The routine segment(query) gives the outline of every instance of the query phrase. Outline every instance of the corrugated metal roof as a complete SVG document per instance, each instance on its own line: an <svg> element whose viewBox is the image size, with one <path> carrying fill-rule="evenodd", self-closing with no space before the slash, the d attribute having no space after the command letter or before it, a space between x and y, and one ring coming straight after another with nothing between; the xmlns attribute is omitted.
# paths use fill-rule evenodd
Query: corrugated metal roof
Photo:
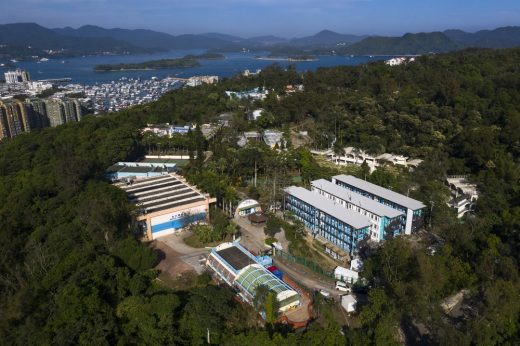
<svg viewBox="0 0 520 346"><path fill-rule="evenodd" d="M377 201L351 191L324 179L319 179L311 182L311 185L327 193L353 204L374 214L391 218L397 217L405 214L402 212L392 208Z"/></svg>
<svg viewBox="0 0 520 346"><path fill-rule="evenodd" d="M426 206L421 202L398 193L374 184L355 177L350 175L337 175L332 178L342 182L343 182L387 200L413 210L421 209Z"/></svg>
<svg viewBox="0 0 520 346"><path fill-rule="evenodd" d="M357 229L371 226L371 224L368 218L337 204L333 201L323 196L300 187L291 186L285 189L286 192L320 210Z"/></svg>

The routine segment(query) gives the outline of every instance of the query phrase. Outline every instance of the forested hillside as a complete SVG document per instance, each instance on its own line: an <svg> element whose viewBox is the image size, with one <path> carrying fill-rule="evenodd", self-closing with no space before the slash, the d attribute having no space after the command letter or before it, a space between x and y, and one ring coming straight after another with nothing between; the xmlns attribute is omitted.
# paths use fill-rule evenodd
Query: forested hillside
<svg viewBox="0 0 520 346"><path fill-rule="evenodd" d="M417 339L430 344L487 345L512 345L520 343L520 280L519 276L520 230L520 49L504 50L470 50L444 55L424 56L409 64L393 67L380 63L354 67L336 67L300 74L290 67L286 72L274 65L255 77L241 77L225 80L217 85L183 89L167 94L157 102L102 117L87 117L81 122L26 134L0 144L0 338L5 345L152 344L204 345L209 327L213 344L244 345L399 345L403 330L420 329L428 331ZM210 122L223 112L234 113L230 128L220 131L212 142L203 144L214 154L207 164L198 159L184 171L188 178L218 198L234 199L234 187L246 185L257 163L259 172L283 180L293 171L300 172L304 184L312 179L330 176L336 170L319 166L306 148L293 149L289 142L287 152L277 153L260 145L237 148L236 137L240 131L276 127L288 132L291 126L308 130L314 147L325 148L334 142L336 151L349 144L375 153L392 152L424 159L423 164L412 174L393 169L377 171L367 178L426 202L428 230L443 240L437 254L429 256L424 244L414 245L402 238L390 240L368 256L365 273L372 287L360 314L360 326L339 333L342 325L323 309L320 320L303 333L290 333L282 326L259 327L252 312L235 301L230 290L209 284L206 276L199 277L193 288L173 290L157 283L156 255L147 245L136 241L131 216L132 209L124 193L104 181L103 170L115 161L138 157L155 144L137 131L148 122ZM470 174L481 190L476 216L459 223L445 206L445 174ZM441 300L463 289L468 290L463 318L455 319L442 313ZM244 90L262 85L274 91L261 103L226 98L224 90ZM201 151L196 140L176 138L161 145ZM246 121L246 113L259 106L267 111L255 124ZM285 94L285 85L303 83L306 92Z"/></svg>

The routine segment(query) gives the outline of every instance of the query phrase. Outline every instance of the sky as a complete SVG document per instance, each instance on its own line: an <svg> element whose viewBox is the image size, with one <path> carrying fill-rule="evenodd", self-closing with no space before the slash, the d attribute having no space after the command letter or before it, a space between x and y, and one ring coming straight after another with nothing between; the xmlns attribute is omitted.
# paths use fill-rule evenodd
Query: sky
<svg viewBox="0 0 520 346"><path fill-rule="evenodd" d="M347 34L391 35L396 36L409 32L430 32L456 28L472 32L478 30L510 25L520 25L520 0L0 0L1 23L32 22L51 28L69 26L76 28L88 24L110 28L117 27L133 29L140 28L156 30L175 34L216 32L248 37L262 35L274 35L289 38L310 35L325 29Z"/></svg>

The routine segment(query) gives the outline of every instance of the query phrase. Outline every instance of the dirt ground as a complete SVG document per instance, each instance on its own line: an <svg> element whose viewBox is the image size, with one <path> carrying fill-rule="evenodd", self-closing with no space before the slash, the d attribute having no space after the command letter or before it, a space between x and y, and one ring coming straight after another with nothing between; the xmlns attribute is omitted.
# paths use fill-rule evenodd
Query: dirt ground
<svg viewBox="0 0 520 346"><path fill-rule="evenodd" d="M163 242L159 241L153 241L152 247L159 252L161 260L155 269L159 269L161 272L169 274L171 278L176 278L180 277L183 273L192 271L195 272L195 269L181 259L182 254L175 251Z"/></svg>

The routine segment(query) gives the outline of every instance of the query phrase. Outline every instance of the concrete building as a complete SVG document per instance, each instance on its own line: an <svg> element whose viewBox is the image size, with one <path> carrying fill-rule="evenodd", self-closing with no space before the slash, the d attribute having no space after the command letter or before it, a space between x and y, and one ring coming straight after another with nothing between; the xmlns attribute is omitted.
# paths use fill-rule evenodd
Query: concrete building
<svg viewBox="0 0 520 346"><path fill-rule="evenodd" d="M47 114L46 104L43 99L34 98L26 99L25 103L27 111L28 111L31 125L31 128L42 128L50 126L49 120Z"/></svg>
<svg viewBox="0 0 520 346"><path fill-rule="evenodd" d="M382 187L363 180L350 175L337 175L332 178L333 183L351 191L377 201L401 212L405 214L405 221L404 234L410 234L418 230L423 224L423 210L426 206L421 202L416 200Z"/></svg>
<svg viewBox="0 0 520 346"><path fill-rule="evenodd" d="M13 100L0 101L0 140L6 138L12 138L25 132L30 132L30 123L26 108L24 104L18 100L12 99Z"/></svg>
<svg viewBox="0 0 520 346"><path fill-rule="evenodd" d="M329 149L325 151L313 151L313 154L326 155L328 160L338 165L355 165L359 166L365 162L366 162L372 172L377 168L389 164L406 167L412 169L417 167L423 160L417 159L410 159L404 156L387 153L382 154L377 156L369 154L361 149L353 147L345 147L342 152L338 154Z"/></svg>
<svg viewBox="0 0 520 346"><path fill-rule="evenodd" d="M347 313L355 312L357 307L357 300L355 296L351 294L349 294L341 297L341 306L345 309Z"/></svg>
<svg viewBox="0 0 520 346"><path fill-rule="evenodd" d="M273 149L273 148L278 147L280 150L284 145L285 147L285 143L283 139L283 132L275 130L265 130L262 136L262 138L266 144L267 145Z"/></svg>
<svg viewBox="0 0 520 346"><path fill-rule="evenodd" d="M66 123L73 122L81 121L84 114L83 106L79 100L75 99L61 98L63 99L46 99L45 101L47 113L47 116L49 120L49 124L52 128Z"/></svg>
<svg viewBox="0 0 520 346"><path fill-rule="evenodd" d="M225 91L226 95L230 98L235 98L239 100L245 99L260 100L264 100L267 96L269 91L263 88L258 87L247 91L240 92L236 91Z"/></svg>
<svg viewBox="0 0 520 346"><path fill-rule="evenodd" d="M20 69L16 69L15 71L8 71L4 73L5 80L7 84L14 84L28 82L30 81L30 76L28 72L24 70Z"/></svg>
<svg viewBox="0 0 520 346"><path fill-rule="evenodd" d="M160 176L169 174L176 171L176 163L162 162L119 162L109 167L106 171L106 178L112 181L117 181L123 179L140 179Z"/></svg>
<svg viewBox="0 0 520 346"><path fill-rule="evenodd" d="M458 219L464 217L464 215L473 213L475 210L476 204L479 194L476 184L470 182L467 176L463 175L456 176L447 176L446 182L449 187L451 192L452 198L448 203L448 206L456 210Z"/></svg>
<svg viewBox="0 0 520 346"><path fill-rule="evenodd" d="M334 270L334 276L336 280L352 284L356 283L359 279L359 273L356 271L341 266L337 266Z"/></svg>
<svg viewBox="0 0 520 346"><path fill-rule="evenodd" d="M193 76L195 77L190 77L186 83L187 86L196 87L194 86L199 86L203 84L214 84L218 83L220 77L216 76Z"/></svg>
<svg viewBox="0 0 520 346"><path fill-rule="evenodd" d="M50 127L54 127L65 124L65 117L63 105L59 100L55 99L50 99L52 100L45 100L45 103Z"/></svg>
<svg viewBox="0 0 520 346"><path fill-rule="evenodd" d="M285 208L293 213L296 218L304 223L307 228L315 238L334 245L335 247L326 247L330 255L335 258L339 258L343 257L341 251L335 250L337 248L351 255L357 251L359 242L370 237L371 222L368 217L338 205L328 198L300 187L291 186L285 189L286 194L285 199Z"/></svg>
<svg viewBox="0 0 520 346"><path fill-rule="evenodd" d="M113 184L122 189L127 193L130 200L137 207L138 211L136 218L139 225L143 230L148 240L152 240L162 236L172 234L193 223L207 220L209 213L209 205L216 202L216 198L211 198L208 194L204 194L195 187L189 184L180 176L170 173L171 174L139 180L132 183L120 182Z"/></svg>
<svg viewBox="0 0 520 346"><path fill-rule="evenodd" d="M250 131L248 132L244 132L239 138L237 142L238 146L243 147L245 147L249 141L253 140L254 141L258 141L262 140L262 136L259 132L255 131Z"/></svg>
<svg viewBox="0 0 520 346"><path fill-rule="evenodd" d="M404 233L405 225L405 216L404 212L397 210L368 197L353 192L324 179L311 181L311 191L315 192L330 199L337 204L364 216L368 218L371 224L370 231L370 238L372 241L379 242L389 237L393 237Z"/></svg>
<svg viewBox="0 0 520 346"><path fill-rule="evenodd" d="M275 295L280 304L279 312L284 312L300 305L300 295L291 287L286 283L264 267L250 252L238 243L224 243L214 248L213 248L207 260L207 265L216 275L219 280L224 282L233 288L238 292L238 296L244 301L252 304L258 286L263 285L267 286Z"/></svg>

